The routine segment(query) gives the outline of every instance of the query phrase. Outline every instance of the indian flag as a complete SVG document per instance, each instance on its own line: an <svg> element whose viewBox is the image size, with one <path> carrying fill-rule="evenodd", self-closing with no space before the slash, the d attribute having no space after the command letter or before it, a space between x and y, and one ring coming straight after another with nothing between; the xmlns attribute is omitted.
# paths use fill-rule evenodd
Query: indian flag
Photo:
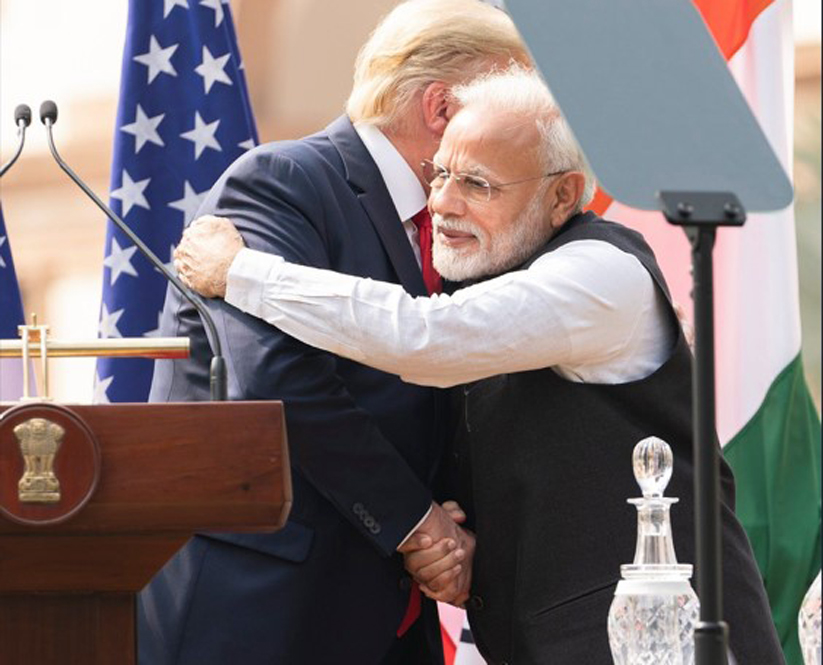
<svg viewBox="0 0 823 665"><path fill-rule="evenodd" d="M794 213L792 208L773 214L751 214L744 228L720 228L714 256L715 284L717 427L726 458L734 469L737 483L737 512L747 531L764 578L776 624L789 664L803 665L797 637L797 613L806 590L820 569L821 443L820 420L805 383L800 356L801 341ZM694 0L786 172L792 173L794 71L794 53L791 0ZM676 300L688 309L691 303L690 250L682 230L667 224L658 213L639 212L602 197L596 203L606 218L620 221L641 231L654 248Z"/></svg>

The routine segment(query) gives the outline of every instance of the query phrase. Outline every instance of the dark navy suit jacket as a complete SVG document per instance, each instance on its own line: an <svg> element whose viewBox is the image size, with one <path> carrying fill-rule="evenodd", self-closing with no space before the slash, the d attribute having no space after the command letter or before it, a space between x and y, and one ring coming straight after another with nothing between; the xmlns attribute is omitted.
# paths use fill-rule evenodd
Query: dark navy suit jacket
<svg viewBox="0 0 823 665"><path fill-rule="evenodd" d="M243 663L247 665L347 663L377 664L392 645L407 604L409 583L395 548L428 509L444 438L445 410L438 391L406 384L398 378L305 346L263 322L215 300L210 302L227 360L230 398L252 400L278 399L284 401L293 476L294 505L286 528L275 534L210 534L195 537L154 579L141 595L138 614L141 665ZM244 154L218 181L199 212L231 217L250 247L284 256L289 261L402 284L413 295L426 295L419 267L380 173L348 119L342 116L324 131L301 140L264 145ZM208 400L208 344L198 315L170 289L162 318L163 334L191 336L192 360L157 362L151 401ZM441 658L435 620L428 635L437 663ZM426 603L425 615L431 620L433 604Z"/></svg>

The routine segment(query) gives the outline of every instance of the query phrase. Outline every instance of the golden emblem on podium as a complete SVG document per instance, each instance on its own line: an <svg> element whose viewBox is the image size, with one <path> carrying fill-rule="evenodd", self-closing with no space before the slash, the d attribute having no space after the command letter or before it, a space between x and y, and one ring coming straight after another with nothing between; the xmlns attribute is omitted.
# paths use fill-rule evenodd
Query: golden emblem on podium
<svg viewBox="0 0 823 665"><path fill-rule="evenodd" d="M17 485L20 503L57 503L61 500L60 482L54 472L54 461L65 434L65 429L59 425L44 418L32 418L12 429L18 441L25 465L23 475Z"/></svg>
<svg viewBox="0 0 823 665"><path fill-rule="evenodd" d="M101 450L94 431L81 414L87 409L56 404L49 396L49 359L55 357L111 357L186 358L189 354L189 340L184 338L128 339L124 338L66 342L50 338L48 325L37 325L36 316L32 315L32 325L19 326L20 340L0 339L0 358L22 358L22 396L16 404L0 404L0 531L4 518L28 527L49 527L66 522L78 515L94 495L101 474ZM40 396L33 395L34 382L31 374L38 356L41 362ZM98 407L92 407L90 412L94 415Z"/></svg>

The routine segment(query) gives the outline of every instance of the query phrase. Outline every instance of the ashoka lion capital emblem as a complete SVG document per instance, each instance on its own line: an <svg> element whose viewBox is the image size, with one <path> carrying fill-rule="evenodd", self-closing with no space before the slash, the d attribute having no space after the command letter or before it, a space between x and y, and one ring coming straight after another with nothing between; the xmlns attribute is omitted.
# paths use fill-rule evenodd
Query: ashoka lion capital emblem
<svg viewBox="0 0 823 665"><path fill-rule="evenodd" d="M56 423L43 418L32 418L13 428L25 463L24 473L18 484L18 495L21 503L56 503L60 501L60 482L53 470L55 458L65 435L65 429Z"/></svg>

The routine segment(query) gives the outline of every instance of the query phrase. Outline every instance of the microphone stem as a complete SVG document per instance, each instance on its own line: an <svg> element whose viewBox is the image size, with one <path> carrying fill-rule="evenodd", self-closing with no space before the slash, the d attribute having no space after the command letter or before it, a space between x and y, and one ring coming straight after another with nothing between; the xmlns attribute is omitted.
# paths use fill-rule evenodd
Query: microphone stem
<svg viewBox="0 0 823 665"><path fill-rule="evenodd" d="M138 248L196 310L200 315L208 332L208 339L214 355L210 371L210 392L213 401L227 401L226 377L221 345L212 317L203 302L186 287L130 228L127 224L100 200L97 196L73 171L64 161L59 154L53 141L52 122L48 120L45 123L50 151L60 167L86 194L101 210Z"/></svg>
<svg viewBox="0 0 823 665"><path fill-rule="evenodd" d="M25 131L26 127L24 122L22 120L18 122L19 130L19 134L20 138L17 150L16 152L10 160L0 168L0 178L12 167L19 157L23 149L25 141Z"/></svg>

